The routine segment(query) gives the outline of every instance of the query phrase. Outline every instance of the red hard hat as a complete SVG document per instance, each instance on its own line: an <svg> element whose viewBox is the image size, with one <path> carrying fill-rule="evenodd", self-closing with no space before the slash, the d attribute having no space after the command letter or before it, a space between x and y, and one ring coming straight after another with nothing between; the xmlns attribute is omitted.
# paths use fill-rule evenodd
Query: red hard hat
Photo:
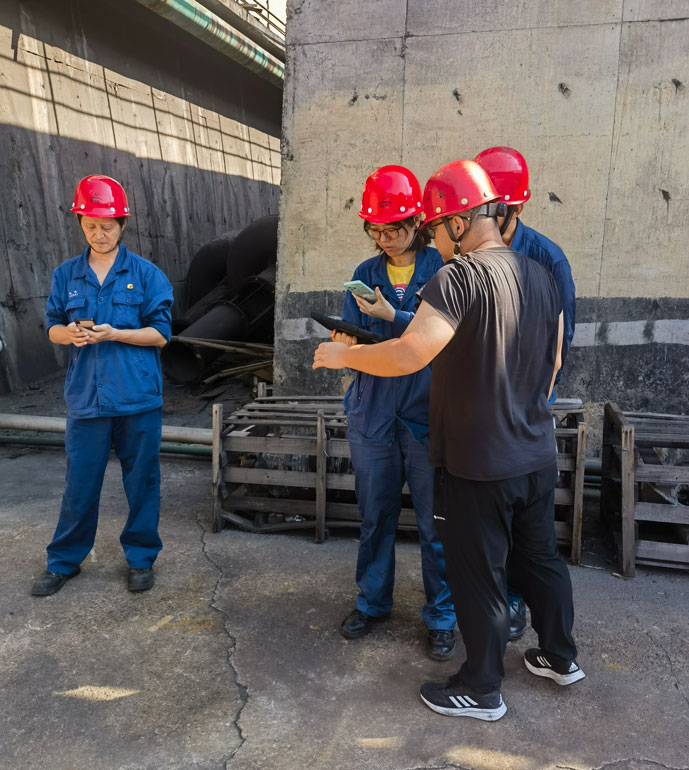
<svg viewBox="0 0 689 770"><path fill-rule="evenodd" d="M530 197L528 168L524 157L516 150L510 147L496 146L485 150L475 157L475 161L485 169L499 194L507 205L513 205L525 203Z"/></svg>
<svg viewBox="0 0 689 770"><path fill-rule="evenodd" d="M388 165L380 168L367 178L362 198L362 206L358 216L371 223L386 223L398 221L422 213L422 200L420 184L414 174L406 168L398 165Z"/></svg>
<svg viewBox="0 0 689 770"><path fill-rule="evenodd" d="M425 185L423 200L426 224L441 217L450 216L498 200L499 196L483 168L472 160L457 160L444 165L433 174Z"/></svg>
<svg viewBox="0 0 689 770"><path fill-rule="evenodd" d="M126 194L121 184L110 177L96 174L85 177L78 184L74 196L74 200L70 212L96 218L108 218L125 217L130 215Z"/></svg>

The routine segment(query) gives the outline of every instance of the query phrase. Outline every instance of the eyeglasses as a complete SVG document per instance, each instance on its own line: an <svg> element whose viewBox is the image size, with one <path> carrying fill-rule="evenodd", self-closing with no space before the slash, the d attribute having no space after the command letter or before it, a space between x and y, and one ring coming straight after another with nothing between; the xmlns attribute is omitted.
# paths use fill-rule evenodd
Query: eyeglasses
<svg viewBox="0 0 689 770"><path fill-rule="evenodd" d="M448 230L448 234L452 237L450 232L448 223L449 217L443 217L433 223L426 226L425 229L431 240L435 240L436 231L442 223ZM468 222L471 221L470 217L462 216L457 214L453 215Z"/></svg>
<svg viewBox="0 0 689 770"><path fill-rule="evenodd" d="M432 225L430 224L425 227L425 230L431 239L434 240L435 238L435 232L438 227L442 224L444 220L440 219Z"/></svg>
<svg viewBox="0 0 689 770"><path fill-rule="evenodd" d="M400 236L403 230L403 227L390 227L379 230L375 230L365 225L364 229L368 236L373 240L377 242L384 239L388 241L396 241Z"/></svg>

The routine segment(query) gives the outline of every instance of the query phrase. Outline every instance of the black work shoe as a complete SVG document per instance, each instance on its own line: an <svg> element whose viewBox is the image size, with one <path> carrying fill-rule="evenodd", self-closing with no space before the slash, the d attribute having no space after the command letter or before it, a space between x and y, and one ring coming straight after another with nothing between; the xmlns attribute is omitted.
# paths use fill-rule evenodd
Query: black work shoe
<svg viewBox="0 0 689 770"><path fill-rule="evenodd" d="M420 691L421 698L426 705L435 712L449 716L465 716L487 721L496 721L506 714L507 709L499 692L491 695L479 695L462 683L457 674L446 681L438 683L428 682L422 685Z"/></svg>
<svg viewBox="0 0 689 770"><path fill-rule="evenodd" d="M80 573L80 568L77 569L71 573L66 574L62 573L57 573L47 570L43 574L43 575L34 582L31 592L32 596L48 596L54 594L60 590L67 580L74 577Z"/></svg>
<svg viewBox="0 0 689 770"><path fill-rule="evenodd" d="M517 641L523 637L527 630L526 611L526 606L524 601L521 597L509 602L509 619L510 621L509 636L509 642Z"/></svg>
<svg viewBox="0 0 689 770"><path fill-rule="evenodd" d="M455 635L453 630L429 629L426 639L426 645L428 656L432 659L442 661L450 659L454 654L456 647Z"/></svg>
<svg viewBox="0 0 689 770"><path fill-rule="evenodd" d="M389 616L386 615L381 617L374 617L366 614L355 609L345 618L341 625L340 632L345 638L350 639L360 638L370 633L373 624Z"/></svg>
<svg viewBox="0 0 689 770"><path fill-rule="evenodd" d="M575 660L569 662L559 663L550 660L547 654L538 648L531 648L526 650L524 657L524 662L527 669L532 673L538 676L550 678L558 684L564 686L569 685L586 677L585 674Z"/></svg>
<svg viewBox="0 0 689 770"><path fill-rule="evenodd" d="M142 591L150 589L154 584L154 574L152 568L130 568L129 571L127 587L129 591Z"/></svg>

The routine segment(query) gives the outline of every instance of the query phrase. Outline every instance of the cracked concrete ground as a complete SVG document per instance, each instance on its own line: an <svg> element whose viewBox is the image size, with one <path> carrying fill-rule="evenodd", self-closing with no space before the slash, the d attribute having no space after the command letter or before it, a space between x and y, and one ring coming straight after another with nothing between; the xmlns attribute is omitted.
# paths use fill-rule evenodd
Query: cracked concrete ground
<svg viewBox="0 0 689 770"><path fill-rule="evenodd" d="M64 459L61 450L0 449L0 769L5 770L257 770L360 770L411 770L451 768L478 770L549 770L553 768L624 770L689 769L689 574L640 570L633 581L614 577L612 568L571 568L577 611L575 630L586 679L567 689L528 674L520 655L536 641L533 632L507 650L503 695L509 711L497 724L448 718L430 712L418 699L420 682L448 677L459 663L437 663L425 658L419 611L423 600L417 544L407 536L399 541L395 606L391 619L377 626L369 638L346 642L336 630L354 599L355 531L336 532L322 545L315 545L308 533L253 535L228 528L217 534L208 532L210 466L203 460L164 459L161 531L165 546L157 565L157 584L151 591L136 596L125 591L126 570L118 540L125 508L117 461L109 465L101 505L101 519L95 549L83 565L83 572L52 598L30 598L30 581L44 569L44 549L54 530L64 475Z"/></svg>

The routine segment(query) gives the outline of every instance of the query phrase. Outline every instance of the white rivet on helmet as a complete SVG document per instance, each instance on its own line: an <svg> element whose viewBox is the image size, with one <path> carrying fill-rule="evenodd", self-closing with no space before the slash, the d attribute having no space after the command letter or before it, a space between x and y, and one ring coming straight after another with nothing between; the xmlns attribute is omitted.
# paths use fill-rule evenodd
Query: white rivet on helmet
<svg viewBox="0 0 689 770"><path fill-rule="evenodd" d="M441 207L437 206L435 211L437 212L435 213L440 213L441 211Z"/></svg>
<svg viewBox="0 0 689 770"><path fill-rule="evenodd" d="M506 201L510 200L510 195L505 195L504 198L505 202Z"/></svg>
<svg viewBox="0 0 689 770"><path fill-rule="evenodd" d="M85 204L81 204L80 207L82 210L85 209Z"/></svg>
<svg viewBox="0 0 689 770"><path fill-rule="evenodd" d="M524 192L524 196L527 196L528 194L528 190L525 190Z"/></svg>
<svg viewBox="0 0 689 770"><path fill-rule="evenodd" d="M416 205L419 207L421 207L421 202L417 202Z"/></svg>
<svg viewBox="0 0 689 770"><path fill-rule="evenodd" d="M115 207L110 207L110 211L114 213L115 211Z"/></svg>
<svg viewBox="0 0 689 770"><path fill-rule="evenodd" d="M124 207L124 210L127 214L128 212L128 207Z"/></svg>
<svg viewBox="0 0 689 770"><path fill-rule="evenodd" d="M369 214L372 213L372 208L370 207L369 206L368 211Z"/></svg>
<svg viewBox="0 0 689 770"><path fill-rule="evenodd" d="M405 207L404 206L400 206L400 211L403 212L405 211Z"/></svg>
<svg viewBox="0 0 689 770"><path fill-rule="evenodd" d="M468 203L468 199L466 198L462 198L461 200L461 204L464 205L466 205Z"/></svg>
<svg viewBox="0 0 689 770"><path fill-rule="evenodd" d="M72 203L72 208L76 207L75 206L75 202Z"/></svg>

